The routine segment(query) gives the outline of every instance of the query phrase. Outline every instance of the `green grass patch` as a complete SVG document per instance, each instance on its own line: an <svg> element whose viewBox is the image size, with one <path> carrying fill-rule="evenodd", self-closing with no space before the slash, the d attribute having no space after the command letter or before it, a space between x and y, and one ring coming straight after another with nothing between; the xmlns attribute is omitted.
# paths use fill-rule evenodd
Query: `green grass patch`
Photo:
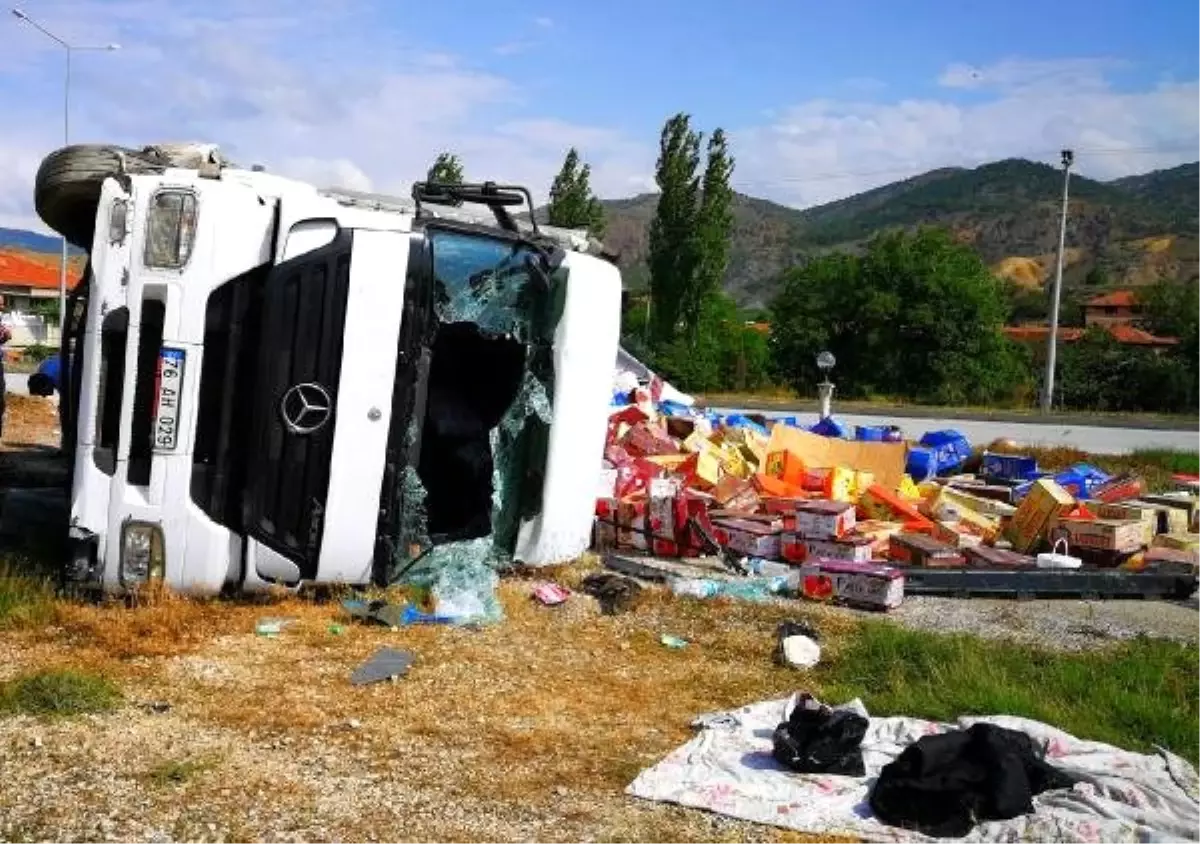
<svg viewBox="0 0 1200 844"><path fill-rule="evenodd" d="M1200 474L1200 453L1170 449L1141 449L1133 452L1130 458L1131 462L1138 464L1157 467L1173 473Z"/></svg>
<svg viewBox="0 0 1200 844"><path fill-rule="evenodd" d="M0 714L26 714L49 717L108 712L117 708L124 699L120 689L105 677L73 669L45 670L19 676L0 685Z"/></svg>
<svg viewBox="0 0 1200 844"><path fill-rule="evenodd" d="M52 620L54 613L55 587L47 577L24 573L6 562L0 561L0 630L44 624Z"/></svg>
<svg viewBox="0 0 1200 844"><path fill-rule="evenodd" d="M1200 664L1195 646L1142 638L1088 653L1064 653L966 635L943 635L908 630L887 622L870 622L819 670L824 696L831 701L861 697L873 715L906 715L944 721L963 715L1015 715L1050 723L1079 737L1144 752L1159 744L1195 763L1200 756L1196 725L1200 716L1196 684Z"/></svg>

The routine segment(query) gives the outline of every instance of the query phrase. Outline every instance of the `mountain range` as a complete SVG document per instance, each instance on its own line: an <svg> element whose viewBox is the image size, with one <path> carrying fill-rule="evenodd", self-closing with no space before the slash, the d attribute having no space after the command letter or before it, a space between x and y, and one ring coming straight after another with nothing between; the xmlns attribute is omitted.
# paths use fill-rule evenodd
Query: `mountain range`
<svg viewBox="0 0 1200 844"><path fill-rule="evenodd" d="M1048 165L1009 158L972 169L943 168L820 206L800 210L741 194L735 195L735 222L725 288L742 306L759 307L771 302L782 271L807 257L833 250L858 250L878 231L932 224L949 228L961 242L971 244L997 275L1031 291L1040 288L1053 273L1061 203L1062 171ZM1193 163L1102 183L1072 173L1064 277L1066 289L1094 288L1098 290L1147 284L1161 278L1184 281L1196 278L1200 267L1198 192L1200 165ZM607 245L619 254L630 290L647 286L646 258L649 226L658 199L653 193L624 199L602 201L608 217ZM0 228L0 254L58 254L59 239L27 231Z"/></svg>
<svg viewBox="0 0 1200 844"><path fill-rule="evenodd" d="M773 298L780 272L806 257L833 250L859 250L874 233L890 229L911 229L924 224L946 226L963 242L972 245L996 274L1026 288L1039 288L1053 272L1061 208L1062 171L1048 165L1011 158L971 169L943 168L827 204L802 210L739 194L735 197L735 223L725 289L744 306L762 306ZM1198 184L1200 165L1195 163L1107 182L1071 175L1064 286L1079 287L1086 281L1099 288L1149 284L1159 278L1190 280L1198 275ZM618 253L632 288L645 285L649 225L658 199L653 193L628 199L603 201L608 217L607 245Z"/></svg>

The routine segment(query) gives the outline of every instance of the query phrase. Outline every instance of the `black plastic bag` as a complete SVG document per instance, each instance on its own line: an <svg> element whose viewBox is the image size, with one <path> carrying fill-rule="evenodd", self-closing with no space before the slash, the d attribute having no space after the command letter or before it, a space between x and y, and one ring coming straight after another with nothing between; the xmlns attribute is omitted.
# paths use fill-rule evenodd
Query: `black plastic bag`
<svg viewBox="0 0 1200 844"><path fill-rule="evenodd" d="M858 777L865 775L861 746L869 721L855 712L837 711L822 705L809 695L804 693L793 709L788 720L778 725L773 736L773 756L781 764L799 773L819 773Z"/></svg>

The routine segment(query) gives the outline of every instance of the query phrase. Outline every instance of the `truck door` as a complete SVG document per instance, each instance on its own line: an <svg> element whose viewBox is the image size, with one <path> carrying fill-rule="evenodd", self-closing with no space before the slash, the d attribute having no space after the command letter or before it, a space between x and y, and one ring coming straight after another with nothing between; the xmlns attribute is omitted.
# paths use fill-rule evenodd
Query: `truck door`
<svg viewBox="0 0 1200 844"><path fill-rule="evenodd" d="M274 266L264 286L262 334L258 359L247 485L245 525L249 536L296 564L303 579L316 577L328 494L345 321L348 300L353 232L340 227L330 243Z"/></svg>

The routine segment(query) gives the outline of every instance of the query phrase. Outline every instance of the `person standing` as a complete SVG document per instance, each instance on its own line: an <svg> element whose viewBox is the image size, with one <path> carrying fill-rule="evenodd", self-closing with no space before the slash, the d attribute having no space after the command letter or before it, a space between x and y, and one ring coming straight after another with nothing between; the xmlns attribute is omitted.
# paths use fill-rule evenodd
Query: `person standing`
<svg viewBox="0 0 1200 844"><path fill-rule="evenodd" d="M5 373L6 346L11 338L11 331L6 324L0 323L0 439L3 435L4 420L6 407L6 397L7 389Z"/></svg>

